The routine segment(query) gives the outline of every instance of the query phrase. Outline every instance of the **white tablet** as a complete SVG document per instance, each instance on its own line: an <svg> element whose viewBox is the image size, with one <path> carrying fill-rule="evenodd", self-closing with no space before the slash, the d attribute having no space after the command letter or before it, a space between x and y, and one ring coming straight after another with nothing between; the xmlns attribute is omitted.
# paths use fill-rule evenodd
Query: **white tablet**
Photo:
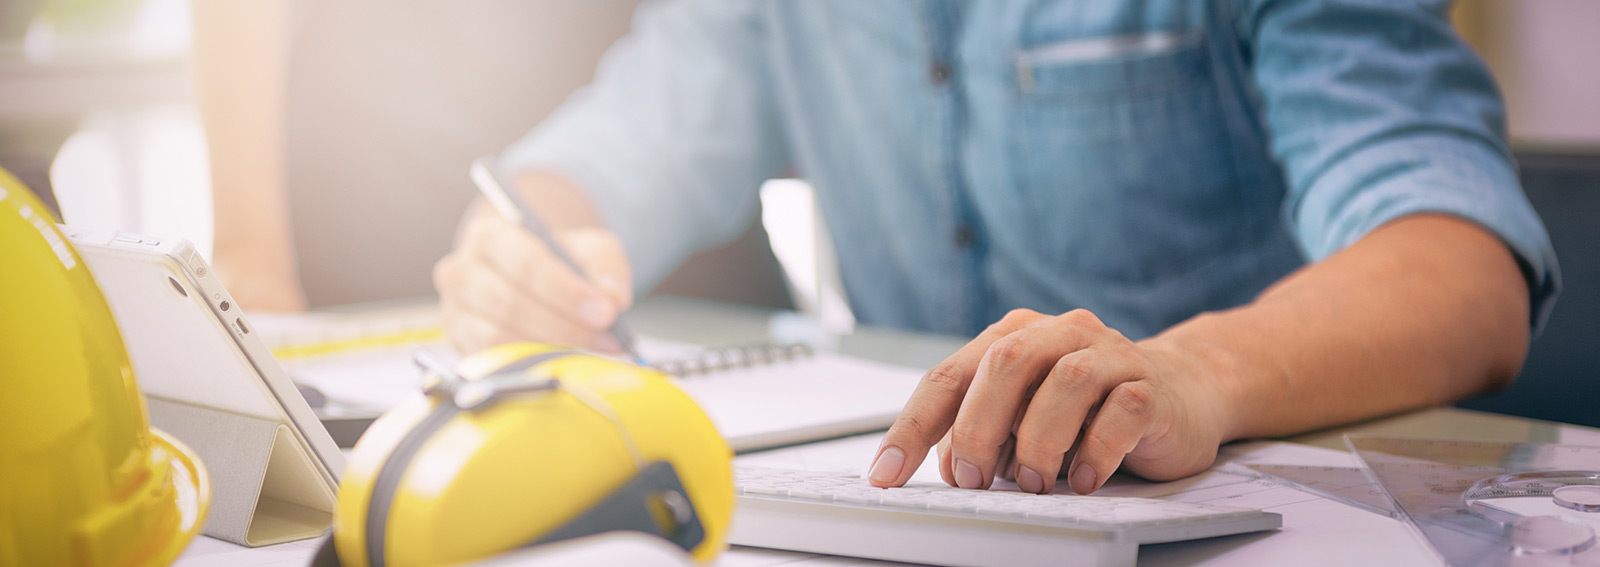
<svg viewBox="0 0 1600 567"><path fill-rule="evenodd" d="M152 423L197 449L213 480L213 505L205 534L246 545L263 545L319 535L329 528L344 459L337 446L264 344L253 335L247 319L191 244L183 239L161 239L111 231L90 231L61 226L92 272L118 323L139 387L148 399Z"/></svg>

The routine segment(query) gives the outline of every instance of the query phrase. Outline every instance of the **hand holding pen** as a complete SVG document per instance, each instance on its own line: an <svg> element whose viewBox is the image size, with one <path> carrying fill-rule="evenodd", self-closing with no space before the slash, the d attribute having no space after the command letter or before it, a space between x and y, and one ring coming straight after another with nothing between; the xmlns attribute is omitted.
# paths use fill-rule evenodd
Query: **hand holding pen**
<svg viewBox="0 0 1600 567"><path fill-rule="evenodd" d="M465 222L455 250L438 263L433 277L441 298L445 329L452 343L464 353L507 342L520 341L550 342L625 354L637 360L633 337L619 316L632 303L631 278L628 260L616 234L602 227L553 228L536 215L497 175L489 157L474 161L470 176L493 208L473 211ZM549 183L565 183L552 176L544 178Z"/></svg>

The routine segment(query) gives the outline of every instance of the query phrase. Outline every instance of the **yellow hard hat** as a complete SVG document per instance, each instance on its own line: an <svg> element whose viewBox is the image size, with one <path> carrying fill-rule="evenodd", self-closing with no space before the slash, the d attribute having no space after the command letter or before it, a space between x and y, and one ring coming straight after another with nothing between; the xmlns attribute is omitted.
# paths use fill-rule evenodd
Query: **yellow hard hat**
<svg viewBox="0 0 1600 567"><path fill-rule="evenodd" d="M0 565L79 565L112 566L161 565L171 563L198 531L208 509L210 490L206 473L193 451L160 431L151 429L118 329L104 299L81 258L59 232L46 208L12 176L0 169L0 303L0 473Z"/></svg>
<svg viewBox="0 0 1600 567"><path fill-rule="evenodd" d="M356 446L343 476L333 538L340 565L381 567L451 564L478 559L521 547L613 530L635 530L663 536L706 563L724 549L733 507L731 452L701 409L663 373L622 361L548 345L509 344L482 351L462 361L454 371L425 361L424 391L375 421Z"/></svg>

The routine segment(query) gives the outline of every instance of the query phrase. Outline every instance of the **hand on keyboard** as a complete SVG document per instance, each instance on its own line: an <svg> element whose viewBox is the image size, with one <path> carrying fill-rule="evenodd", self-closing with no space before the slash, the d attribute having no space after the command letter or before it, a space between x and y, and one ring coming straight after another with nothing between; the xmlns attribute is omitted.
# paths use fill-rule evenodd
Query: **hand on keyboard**
<svg viewBox="0 0 1600 567"><path fill-rule="evenodd" d="M1171 480L1201 471L1211 464L1224 437L1225 414L1219 378L1203 373L1196 362L1157 347L1150 341L1134 343L1083 309L1052 317L1028 310L1015 310L933 369L922 380L884 440L868 476L879 487L904 485L934 444L947 437L948 449L941 446L940 471L947 484L967 488L989 488L996 476L1012 477L1025 492L1050 493L1063 472L1073 490L1084 495L1098 489L1120 466L1152 480Z"/></svg>

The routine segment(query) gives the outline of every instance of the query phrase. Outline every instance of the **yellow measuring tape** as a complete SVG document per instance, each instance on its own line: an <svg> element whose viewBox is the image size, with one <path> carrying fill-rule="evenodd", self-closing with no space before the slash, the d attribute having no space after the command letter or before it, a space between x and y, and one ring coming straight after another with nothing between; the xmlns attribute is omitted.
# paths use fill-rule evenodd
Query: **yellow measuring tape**
<svg viewBox="0 0 1600 567"><path fill-rule="evenodd" d="M408 329L335 339L277 345L270 348L274 357L281 361L310 358L361 351L440 341L445 338L443 329L439 327L421 327Z"/></svg>

